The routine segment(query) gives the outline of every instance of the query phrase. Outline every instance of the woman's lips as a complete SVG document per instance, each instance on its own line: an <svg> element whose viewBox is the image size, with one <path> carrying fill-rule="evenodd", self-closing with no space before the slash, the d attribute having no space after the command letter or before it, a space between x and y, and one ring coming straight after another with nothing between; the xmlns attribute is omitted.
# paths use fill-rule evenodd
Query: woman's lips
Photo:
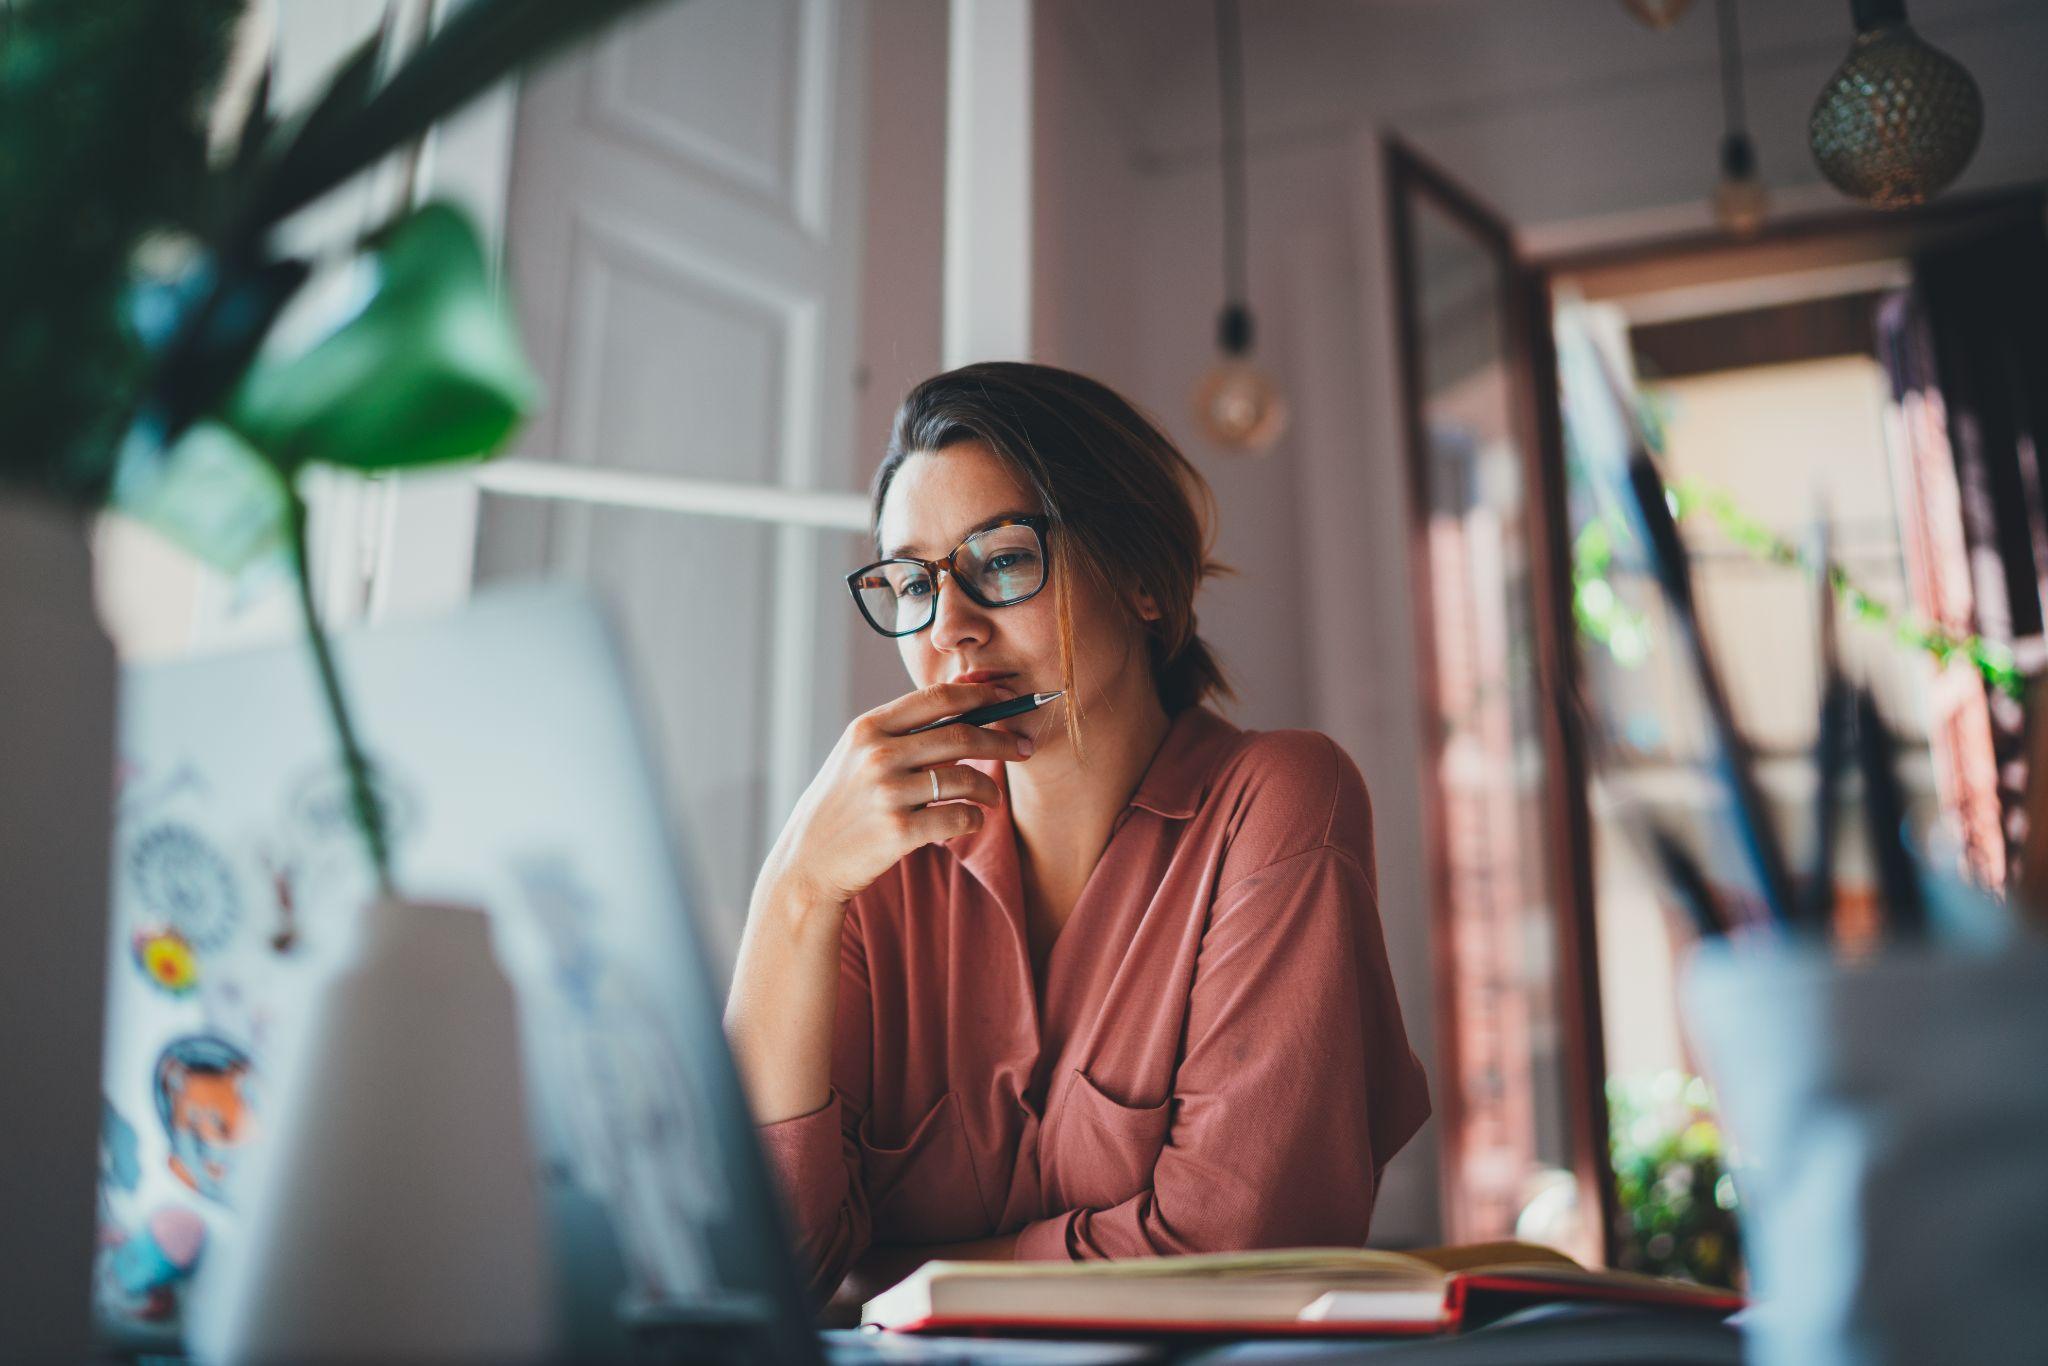
<svg viewBox="0 0 2048 1366"><path fill-rule="evenodd" d="M949 681L958 684L988 684L996 687L1013 699L1019 693L1012 681L1017 677L1014 673L985 670L974 670L957 675Z"/></svg>

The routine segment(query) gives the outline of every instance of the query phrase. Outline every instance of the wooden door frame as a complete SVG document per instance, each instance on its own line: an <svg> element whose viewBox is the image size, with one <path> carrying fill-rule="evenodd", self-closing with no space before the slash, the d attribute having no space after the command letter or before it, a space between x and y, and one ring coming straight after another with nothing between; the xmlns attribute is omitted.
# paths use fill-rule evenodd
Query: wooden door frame
<svg viewBox="0 0 2048 1366"><path fill-rule="evenodd" d="M1951 196L1931 205L1892 211L1852 207L1769 222L1753 236L1735 236L1720 230L1706 230L1528 256L1525 265L1549 288L1567 278L1588 298L1611 297L1669 287L1739 279L1890 257L1905 257L2023 220L2039 222L2048 210L2048 185L2026 185Z"/></svg>
<svg viewBox="0 0 2048 1366"><path fill-rule="evenodd" d="M1600 1256L1611 1264L1615 1242L1616 1197L1609 1159L1604 1057L1591 894L1591 837L1583 743L1569 698L1576 694L1563 462L1550 459L1545 433L1559 424L1547 277L1523 264L1506 222L1394 136L1383 141L1392 258L1395 263L1401 403L1408 471L1410 579L1419 655L1425 820L1440 1075L1458 1077L1459 1041L1449 944L1450 863L1438 766L1441 753L1433 592L1427 546L1428 494L1417 283L1407 268L1415 241L1412 202L1423 196L1476 236L1505 265L1501 285L1502 348L1511 380L1512 419L1530 495L1525 505L1523 532L1530 556L1537 677L1546 697L1538 707L1544 755L1543 826L1553 843L1546 874L1554 914L1569 1159L1590 1216L1597 1220ZM1438 1099L1450 1157L1464 1150L1462 1097L1454 1084ZM1441 1189L1447 1211L1458 1209L1457 1161L1442 1165Z"/></svg>
<svg viewBox="0 0 2048 1366"><path fill-rule="evenodd" d="M1528 308L1520 320L1531 357L1539 486L1549 531L1544 555L1555 590L1540 615L1552 620L1569 671L1578 666L1571 598L1565 451L1552 318L1559 285L1567 281L1580 296L1596 298L1904 258L2024 220L2039 222L2048 214L2048 186L2033 185L1959 195L1917 209L1890 211L1851 207L1772 222L1752 236L1740 237L1715 229L1524 258L1522 276ZM1611 1262L1618 1248L1617 1193L1606 1151L1605 1064L1600 1001L1595 882L1587 824L1568 838L1577 901L1569 903L1576 944L1568 966L1577 979L1564 984L1581 997L1582 1017L1593 1031L1582 1056L1593 1062L1600 1137L1600 1191L1606 1252ZM1578 713L1573 709L1559 719L1560 751L1545 754L1577 786L1576 817L1584 822L1590 770ZM1560 672L1559 680L1575 679L1575 672Z"/></svg>

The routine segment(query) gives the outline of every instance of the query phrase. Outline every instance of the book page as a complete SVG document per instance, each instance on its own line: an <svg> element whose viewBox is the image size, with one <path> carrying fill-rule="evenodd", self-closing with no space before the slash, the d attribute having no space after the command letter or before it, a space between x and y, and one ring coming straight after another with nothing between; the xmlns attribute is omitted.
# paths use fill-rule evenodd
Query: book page
<svg viewBox="0 0 2048 1366"><path fill-rule="evenodd" d="M1281 1249L1075 1262L930 1261L916 1273L930 1278L968 1276L1028 1279L1077 1276L1111 1278L1247 1277L1333 1273L1348 1279L1376 1275L1403 1282L1441 1282L1442 1268L1412 1255L1362 1248L1323 1247Z"/></svg>
<svg viewBox="0 0 2048 1366"><path fill-rule="evenodd" d="M1406 1256L1425 1263L1447 1273L1512 1266L1518 1267L1541 1266L1584 1270L1575 1259L1548 1246L1512 1240L1504 1240L1414 1250Z"/></svg>

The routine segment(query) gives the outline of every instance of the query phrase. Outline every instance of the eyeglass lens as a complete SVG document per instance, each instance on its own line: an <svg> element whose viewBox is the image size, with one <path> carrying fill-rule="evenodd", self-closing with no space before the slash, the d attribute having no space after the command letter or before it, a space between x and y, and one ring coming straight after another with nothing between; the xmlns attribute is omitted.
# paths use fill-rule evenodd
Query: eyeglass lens
<svg viewBox="0 0 2048 1366"><path fill-rule="evenodd" d="M1044 559L1036 532L1028 524L995 527L971 536L955 554L954 564L960 577L987 606L1009 605L1032 595L1042 587L1045 574ZM901 634L924 628L936 614L936 590L930 573L921 565L899 561L881 562L862 582L858 592L865 612L878 627Z"/></svg>

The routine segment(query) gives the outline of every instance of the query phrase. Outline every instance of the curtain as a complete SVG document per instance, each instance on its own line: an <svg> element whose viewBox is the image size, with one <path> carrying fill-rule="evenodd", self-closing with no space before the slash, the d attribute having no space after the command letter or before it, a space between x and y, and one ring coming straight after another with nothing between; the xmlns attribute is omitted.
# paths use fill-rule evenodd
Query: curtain
<svg viewBox="0 0 2048 1366"><path fill-rule="evenodd" d="M1973 635L2011 649L2023 667L2038 670L2044 661L2044 606L2048 592L2048 506L2043 500L2042 444L2048 433L2048 234L2038 216L1990 235L1925 253L1914 260L1914 284L1887 300L1880 314L1880 355L1893 385L1895 478L1915 608L1954 636ZM1990 684L1966 661L1943 668L1931 692L1930 729L1943 806L1955 815L1966 871L1987 886L2001 887L2024 832L2024 714L2019 700Z"/></svg>

